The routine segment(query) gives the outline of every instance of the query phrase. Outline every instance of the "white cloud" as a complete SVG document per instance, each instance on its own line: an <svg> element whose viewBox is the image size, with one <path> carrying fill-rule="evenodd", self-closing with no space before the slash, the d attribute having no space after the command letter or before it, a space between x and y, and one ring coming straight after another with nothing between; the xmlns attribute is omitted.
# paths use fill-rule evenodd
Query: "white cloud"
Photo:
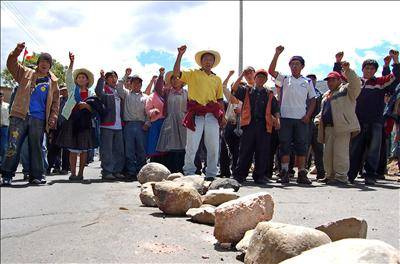
<svg viewBox="0 0 400 264"><path fill-rule="evenodd" d="M239 2L234 1L208 2L198 5L193 5L189 2L176 2L166 11L166 2L56 2L31 2L25 4L32 6L32 14L26 15L42 43L42 47L37 47L22 31L2 4L1 17L1 27L2 33L12 29L15 34L13 38L1 42L2 64L6 54L16 45L10 42L25 39L30 50L47 51L64 64L68 64L68 51L76 52L76 67L87 67L97 75L100 69L114 69L122 73L125 67L130 66L147 80L158 71L159 65L153 64L142 66L135 57L142 52L151 49L159 49L176 54L176 47L182 44L188 44L187 58L194 62L193 58L196 50L212 48L218 50L222 56L221 64L214 70L223 79L230 69L238 70L238 14ZM398 23L398 18L386 10L399 10L400 2L272 2L244 1L244 65L267 68L277 45L282 44L286 48L279 61L278 70L288 72L287 62L292 55L302 55L306 61L305 74L318 65L333 63L335 53L340 50L345 51L345 56L351 63L360 62L368 56L381 60L377 54L367 52L363 58L356 54L355 48L364 49L378 45L383 41L391 42L399 49L400 37L400 28L393 26ZM67 27L56 29L50 27L40 28L47 19L50 24L54 19L51 15L52 9L67 14L69 9L81 13L79 26Z"/></svg>

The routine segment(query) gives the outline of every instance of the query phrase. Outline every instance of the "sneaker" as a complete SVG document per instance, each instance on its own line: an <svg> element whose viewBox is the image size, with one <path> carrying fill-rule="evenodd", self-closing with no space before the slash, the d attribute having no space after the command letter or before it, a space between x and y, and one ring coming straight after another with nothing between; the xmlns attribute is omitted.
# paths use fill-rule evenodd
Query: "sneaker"
<svg viewBox="0 0 400 264"><path fill-rule="evenodd" d="M56 175L59 175L61 171L59 170L61 169L53 169L52 173Z"/></svg>
<svg viewBox="0 0 400 264"><path fill-rule="evenodd" d="M261 185L265 185L270 182L268 178L266 177L262 177L253 181L256 182L254 183Z"/></svg>
<svg viewBox="0 0 400 264"><path fill-rule="evenodd" d="M308 185L312 183L307 176L308 172L306 170L302 170L298 172L297 183L300 184L308 184Z"/></svg>
<svg viewBox="0 0 400 264"><path fill-rule="evenodd" d="M211 182L215 180L215 177L213 176L206 176L205 179L205 181L211 181Z"/></svg>
<svg viewBox="0 0 400 264"><path fill-rule="evenodd" d="M2 186L11 186L12 184L12 178L2 178Z"/></svg>
<svg viewBox="0 0 400 264"><path fill-rule="evenodd" d="M59 175L67 175L68 173L69 172L65 170L61 170L59 173Z"/></svg>
<svg viewBox="0 0 400 264"><path fill-rule="evenodd" d="M329 183L331 179L325 177L321 179L317 179L318 184L319 183L323 183L328 184Z"/></svg>
<svg viewBox="0 0 400 264"><path fill-rule="evenodd" d="M117 179L121 180L125 179L125 176L123 174L119 173L116 173L112 175Z"/></svg>
<svg viewBox="0 0 400 264"><path fill-rule="evenodd" d="M117 179L115 178L117 177L113 176L114 175L110 173L108 174L102 175L102 180L109 181L113 181Z"/></svg>
<svg viewBox="0 0 400 264"><path fill-rule="evenodd" d="M83 176L81 175L82 176L77 175L79 176L75 175L72 175L72 173L69 177L69 180L72 181L82 181L83 180Z"/></svg>
<svg viewBox="0 0 400 264"><path fill-rule="evenodd" d="M375 185L376 184L376 180L368 177L365 177L365 185Z"/></svg>
<svg viewBox="0 0 400 264"><path fill-rule="evenodd" d="M31 182L29 183L38 185L41 184L46 184L47 181L43 178L41 179L36 179L36 178L29 181Z"/></svg>
<svg viewBox="0 0 400 264"><path fill-rule="evenodd" d="M317 173L317 177L316 178L317 180L322 179L326 178L325 177L325 173Z"/></svg>
<svg viewBox="0 0 400 264"><path fill-rule="evenodd" d="M290 181L290 179L287 171L285 170L281 170L281 171L278 176L280 178L277 181L277 183L288 184Z"/></svg>

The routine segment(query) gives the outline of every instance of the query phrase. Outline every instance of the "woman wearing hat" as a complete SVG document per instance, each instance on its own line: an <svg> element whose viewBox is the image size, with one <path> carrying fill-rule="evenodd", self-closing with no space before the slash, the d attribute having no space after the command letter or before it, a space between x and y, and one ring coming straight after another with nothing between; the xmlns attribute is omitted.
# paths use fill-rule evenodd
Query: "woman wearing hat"
<svg viewBox="0 0 400 264"><path fill-rule="evenodd" d="M185 115L187 107L187 97L188 99L187 91L183 89L184 83L174 76L172 70L165 75L165 84L164 88L166 107L164 113L166 117L161 128L160 134L156 150L159 152L168 152L167 168L173 173L182 171L184 165L184 161L186 141L186 128L182 125L182 121Z"/></svg>
<svg viewBox="0 0 400 264"><path fill-rule="evenodd" d="M73 73L74 55L69 52L70 64L66 74L66 83L69 95L61 115L67 120L63 125L61 129L60 134L57 140L58 145L63 148L67 148L70 152L69 158L71 171L70 180L83 180L83 172L87 159L87 151L96 147L96 141L94 137L93 129L91 123L78 126L77 125L79 118L78 111L92 111L91 107L83 101L90 96L89 87L93 86L94 76L88 69L76 69ZM78 175L76 175L76 165L78 155L80 156L79 169Z"/></svg>

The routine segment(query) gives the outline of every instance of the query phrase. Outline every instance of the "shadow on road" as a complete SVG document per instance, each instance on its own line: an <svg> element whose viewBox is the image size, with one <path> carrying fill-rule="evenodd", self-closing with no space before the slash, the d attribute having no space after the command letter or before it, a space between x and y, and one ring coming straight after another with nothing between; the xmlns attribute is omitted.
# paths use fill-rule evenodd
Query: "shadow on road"
<svg viewBox="0 0 400 264"><path fill-rule="evenodd" d="M151 213L150 215L157 218L164 218L162 219L169 218L177 218L175 219L183 218L187 218L187 216L179 216L167 215L163 213L159 212L153 212L155 213Z"/></svg>

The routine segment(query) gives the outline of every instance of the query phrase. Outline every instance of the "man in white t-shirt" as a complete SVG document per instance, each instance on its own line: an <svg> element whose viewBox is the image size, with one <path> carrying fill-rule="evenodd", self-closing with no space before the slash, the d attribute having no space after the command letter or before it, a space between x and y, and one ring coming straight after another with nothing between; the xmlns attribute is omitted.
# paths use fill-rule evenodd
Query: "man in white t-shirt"
<svg viewBox="0 0 400 264"><path fill-rule="evenodd" d="M308 172L305 168L305 159L307 151L307 146L308 126L315 108L316 102L316 95L312 81L308 78L302 76L301 72L304 67L305 63L304 59L300 56L293 56L288 63L291 70L291 75L283 75L275 70L279 55L283 52L284 46L278 46L269 68L269 72L275 79L276 84L281 87L280 92L281 127L279 132L281 160L282 168L280 173L278 182L283 183L289 183L289 177L288 173L289 159L291 144L293 141L296 157L296 161L298 168L298 173L297 182L301 184L312 184L307 176ZM307 109L307 99L311 100Z"/></svg>

